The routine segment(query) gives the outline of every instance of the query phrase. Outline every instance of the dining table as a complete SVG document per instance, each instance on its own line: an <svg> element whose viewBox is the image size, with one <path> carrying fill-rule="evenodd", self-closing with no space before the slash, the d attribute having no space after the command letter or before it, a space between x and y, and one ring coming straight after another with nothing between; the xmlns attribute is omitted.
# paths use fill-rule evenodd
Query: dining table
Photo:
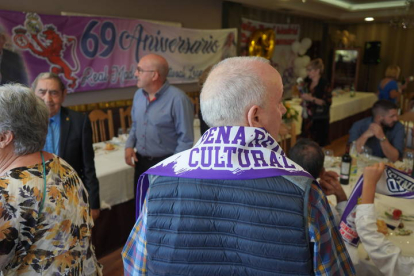
<svg viewBox="0 0 414 276"><path fill-rule="evenodd" d="M363 173L364 167L380 162L384 162L408 173L412 168L412 160L408 160L398 161L392 164L385 158L380 158L364 154L358 154L353 156L353 164L351 168L351 172L349 184L341 186L349 198L357 182ZM387 221L389 218L385 213L396 208L401 210L403 214L414 218L414 201L411 199L407 199L388 196L376 193L374 203L378 219ZM353 262L358 275L371 276L382 275L369 256L361 242L355 247L345 242L345 244ZM407 236L402 236L396 235L396 230L388 229L388 235L385 237L401 249L403 256L407 256L414 257L414 233ZM334 157L326 156L324 166L327 171L334 171L340 173L341 157ZM405 229L414 230L414 220L403 221ZM336 205L336 197L330 194L327 198L331 205Z"/></svg>
<svg viewBox="0 0 414 276"><path fill-rule="evenodd" d="M346 92L344 93L333 93L335 94L332 98L332 102L330 110L330 126L331 124L330 135L331 139L335 139L347 134L353 122L362 118L366 115L365 113L370 110L373 105L378 99L375 93L371 92L356 92L353 94ZM291 107L298 111L299 115L296 122L296 132L299 136L301 132L302 118L302 100L299 98L293 98L286 101Z"/></svg>

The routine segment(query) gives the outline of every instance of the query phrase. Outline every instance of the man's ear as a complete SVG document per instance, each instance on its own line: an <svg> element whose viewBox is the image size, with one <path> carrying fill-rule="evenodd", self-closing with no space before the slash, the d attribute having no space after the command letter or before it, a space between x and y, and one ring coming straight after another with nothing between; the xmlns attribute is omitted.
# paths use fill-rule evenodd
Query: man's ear
<svg viewBox="0 0 414 276"><path fill-rule="evenodd" d="M255 105L253 105L248 111L247 116L248 126L253 127L263 127L260 121L260 113L261 109L259 106Z"/></svg>
<svg viewBox="0 0 414 276"><path fill-rule="evenodd" d="M7 131L5 132L0 134L0 148L3 149L7 147L12 141L14 136L12 132L11 131Z"/></svg>

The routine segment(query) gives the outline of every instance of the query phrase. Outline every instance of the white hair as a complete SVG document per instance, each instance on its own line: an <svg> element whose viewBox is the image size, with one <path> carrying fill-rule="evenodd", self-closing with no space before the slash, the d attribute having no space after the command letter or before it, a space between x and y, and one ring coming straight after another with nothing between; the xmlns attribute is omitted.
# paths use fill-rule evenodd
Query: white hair
<svg viewBox="0 0 414 276"><path fill-rule="evenodd" d="M28 88L19 84L6 84L1 86L0 87L0 133L4 133L9 131L13 133L14 137L13 141L14 145L14 153L19 156L28 154L40 151L44 146L48 129L48 124L49 112L44 102L39 98Z"/></svg>
<svg viewBox="0 0 414 276"><path fill-rule="evenodd" d="M241 125L244 121L245 113L251 106L256 105L264 108L266 104L267 90L259 74L256 71L258 66L253 66L259 62L269 64L269 61L260 57L234 57L223 60L213 67L203 86L200 97L200 105L203 119L210 127L214 127L228 125Z"/></svg>

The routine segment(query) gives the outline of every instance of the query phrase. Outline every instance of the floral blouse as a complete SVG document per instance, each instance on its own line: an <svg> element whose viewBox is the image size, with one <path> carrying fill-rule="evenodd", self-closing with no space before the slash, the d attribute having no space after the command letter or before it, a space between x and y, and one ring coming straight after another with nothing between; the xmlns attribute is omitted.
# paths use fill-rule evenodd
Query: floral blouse
<svg viewBox="0 0 414 276"><path fill-rule="evenodd" d="M45 162L46 172L46 197L40 215L39 211L43 196L44 190L43 167L41 163L32 166L15 168L0 177L0 270L6 275L101 275L101 265L97 262L91 240L93 221L89 209L87 192L79 177L71 166L59 157L55 156Z"/></svg>

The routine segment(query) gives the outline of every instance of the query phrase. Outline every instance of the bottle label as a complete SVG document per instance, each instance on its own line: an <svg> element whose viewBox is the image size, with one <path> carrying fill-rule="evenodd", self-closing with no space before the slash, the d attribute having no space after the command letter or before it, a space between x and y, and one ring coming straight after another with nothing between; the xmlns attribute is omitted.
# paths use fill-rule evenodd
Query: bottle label
<svg viewBox="0 0 414 276"><path fill-rule="evenodd" d="M341 175L347 175L348 177L350 170L350 166L351 164L347 162L342 162L341 167Z"/></svg>

